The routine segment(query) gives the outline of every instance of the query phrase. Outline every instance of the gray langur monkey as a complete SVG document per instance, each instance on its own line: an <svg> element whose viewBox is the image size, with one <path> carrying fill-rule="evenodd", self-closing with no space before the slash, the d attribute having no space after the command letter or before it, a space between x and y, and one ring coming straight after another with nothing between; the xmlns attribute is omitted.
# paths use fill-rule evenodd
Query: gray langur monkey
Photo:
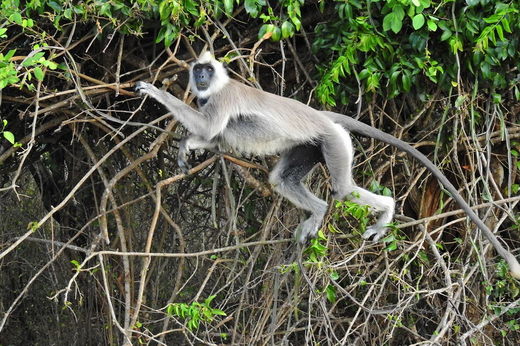
<svg viewBox="0 0 520 346"><path fill-rule="evenodd" d="M229 78L226 68L207 51L191 65L189 77L192 90L196 96L199 110L195 110L169 93L144 82L137 82L136 91L142 95L148 95L164 105L192 134L180 141L178 163L183 172L188 170L187 153L194 149L209 149L224 145L241 153L261 155L280 154L280 159L270 174L269 179L275 190L298 207L309 212L310 216L298 226L295 236L299 242L305 242L307 238L316 236L327 210L327 203L314 195L303 185L302 180L317 163L324 163L329 170L334 198L340 200L347 198L362 205L367 205L378 214L375 224L367 228L362 238L377 241L385 235L388 224L392 221L395 207L393 198L375 194L356 185L352 177L353 147L348 130L382 141L410 154L421 162L435 176L492 244L500 256L506 260L514 277L520 279L520 265L512 253L505 249L491 231L473 211L459 194L456 189L432 162L417 150L401 140L347 116L332 112L316 110L298 101L253 88Z"/></svg>

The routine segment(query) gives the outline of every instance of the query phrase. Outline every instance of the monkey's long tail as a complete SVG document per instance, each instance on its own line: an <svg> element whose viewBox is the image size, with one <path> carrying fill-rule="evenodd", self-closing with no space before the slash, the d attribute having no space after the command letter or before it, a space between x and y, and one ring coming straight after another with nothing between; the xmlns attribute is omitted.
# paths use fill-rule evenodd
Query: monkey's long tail
<svg viewBox="0 0 520 346"><path fill-rule="evenodd" d="M463 209L469 217L481 230L494 247L499 255L508 263L511 274L514 278L520 279L520 264L512 253L505 249L494 234L492 232L469 206L466 202L460 195L457 190L439 169L422 153L407 143L393 136L350 117L342 114L332 112L324 111L325 114L336 123L340 124L346 129L352 132L384 142L393 146L409 154L423 164L438 180L451 195L461 209Z"/></svg>

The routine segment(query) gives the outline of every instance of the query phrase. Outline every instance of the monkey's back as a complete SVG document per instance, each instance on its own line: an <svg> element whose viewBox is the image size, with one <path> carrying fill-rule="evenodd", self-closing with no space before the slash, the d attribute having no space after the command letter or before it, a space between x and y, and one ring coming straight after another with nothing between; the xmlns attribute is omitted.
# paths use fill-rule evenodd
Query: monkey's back
<svg viewBox="0 0 520 346"><path fill-rule="evenodd" d="M226 123L219 135L220 139L236 150L244 153L271 154L278 153L299 144L317 142L321 136L328 133L333 122L320 112L298 101L262 91L245 85L234 80L230 80L225 87L217 93L212 95L201 111L216 121L225 121Z"/></svg>

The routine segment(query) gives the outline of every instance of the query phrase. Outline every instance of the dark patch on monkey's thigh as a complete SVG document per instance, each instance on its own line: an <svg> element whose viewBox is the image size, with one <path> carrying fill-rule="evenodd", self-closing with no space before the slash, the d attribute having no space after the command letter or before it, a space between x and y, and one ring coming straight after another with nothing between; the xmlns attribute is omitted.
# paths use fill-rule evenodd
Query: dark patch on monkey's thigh
<svg viewBox="0 0 520 346"><path fill-rule="evenodd" d="M324 163L325 161L322 153L321 142L316 144L309 144L299 145L289 150L286 155L285 167L281 175L282 179L292 178L299 181L304 178L313 167L318 163Z"/></svg>

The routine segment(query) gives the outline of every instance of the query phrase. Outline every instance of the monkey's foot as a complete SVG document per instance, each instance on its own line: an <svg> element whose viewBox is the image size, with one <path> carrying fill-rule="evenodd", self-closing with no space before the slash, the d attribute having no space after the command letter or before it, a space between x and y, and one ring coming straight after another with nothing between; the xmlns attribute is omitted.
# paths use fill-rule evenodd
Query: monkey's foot
<svg viewBox="0 0 520 346"><path fill-rule="evenodd" d="M315 237L317 233L321 223L322 219L315 216L312 216L300 224L297 228L295 232L295 238L298 243L304 244L310 239Z"/></svg>
<svg viewBox="0 0 520 346"><path fill-rule="evenodd" d="M367 240L371 239L373 241L377 241L384 237L388 229L387 227L376 225L374 225L367 228L367 229L362 236L363 239Z"/></svg>
<svg viewBox="0 0 520 346"><path fill-rule="evenodd" d="M302 245L306 243L308 239L308 231L303 229L302 224L300 224L297 228L295 232L295 240Z"/></svg>

